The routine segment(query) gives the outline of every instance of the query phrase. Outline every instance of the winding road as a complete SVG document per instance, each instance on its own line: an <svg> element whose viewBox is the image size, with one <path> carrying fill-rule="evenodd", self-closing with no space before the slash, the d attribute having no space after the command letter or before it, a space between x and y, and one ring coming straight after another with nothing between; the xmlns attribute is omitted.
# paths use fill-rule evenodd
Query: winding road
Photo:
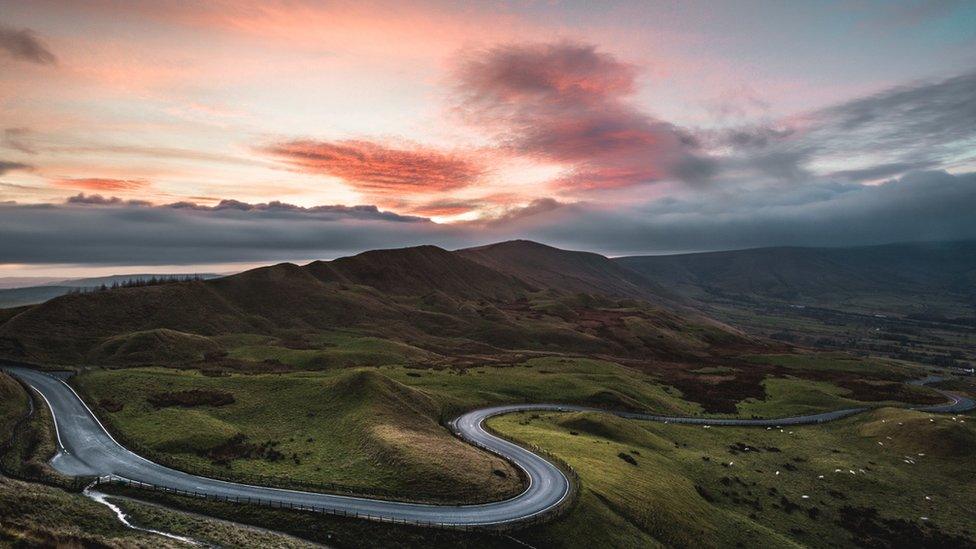
<svg viewBox="0 0 976 549"><path fill-rule="evenodd" d="M558 507L571 493L571 482L559 467L527 449L486 431L483 424L489 417L520 411L605 411L581 406L549 404L520 404L491 407L468 412L451 422L450 428L462 439L505 458L524 471L529 484L526 490L514 498L491 503L467 505L442 505L401 502L281 489L228 482L189 474L154 463L128 450L116 442L73 389L62 379L33 369L9 366L2 368L34 388L46 401L54 416L59 448L51 463L56 470L70 476L108 476L206 496L308 508L331 513L364 516L372 519L428 525L482 527L525 521ZM863 412L868 408L854 408L811 415L777 419L756 419L671 417L627 412L612 412L626 418L671 423L742 426L774 426L824 423ZM966 411L976 406L972 399L940 391L952 401L948 404L916 408L923 411L952 413ZM922 384L938 380L926 378Z"/></svg>

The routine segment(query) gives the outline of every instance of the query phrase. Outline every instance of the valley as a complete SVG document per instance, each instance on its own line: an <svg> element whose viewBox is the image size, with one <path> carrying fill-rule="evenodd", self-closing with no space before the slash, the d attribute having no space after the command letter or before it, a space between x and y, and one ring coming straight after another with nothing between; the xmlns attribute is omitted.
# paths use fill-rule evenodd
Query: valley
<svg viewBox="0 0 976 549"><path fill-rule="evenodd" d="M531 410L488 419L489 431L541 451L579 476L579 493L555 518L498 533L428 531L333 517L311 520L298 511L263 509L228 515L219 502L106 485L110 498L125 496L216 517L232 518L309 540L342 545L366 531L389 545L452 544L460 537L473 546L506 546L514 539L537 546L576 547L604 538L625 545L833 544L842 543L856 530L890 542L899 531L924 543L970 539L966 515L947 502L926 529L904 530L918 521L905 503L868 513L872 495L888 490L915 437L897 443L898 452L868 457L871 444L887 447L876 432L890 420L912 426L907 431L939 426L920 442L946 441L951 451L917 448L939 472L926 483L902 483L908 493L930 491L948 499L949 476L966 476L973 434L966 419L905 410L943 404L947 396L911 381L938 372L948 379L937 384L963 395L976 393L966 377L952 377L953 371L889 356L815 349L707 317L717 306L689 293L672 291L607 258L520 241L455 252L429 247L370 252L350 258L299 266L283 264L212 280L188 280L68 295L37 305L8 310L0 327L0 346L7 362L73 372L68 381L115 439L137 454L181 472L243 484L438 505L485 504L522 497L528 478L511 460L479 449L452 435L449 421L465 412L487 407L550 403L556 407L697 418L714 423L737 417L758 422L844 410L869 410L823 425L793 426L786 437L776 429L656 423L590 411ZM39 412L32 421L36 442L17 450L36 476L61 478L46 462L55 449L42 400L35 399ZM842 460L872 473L858 489L844 476L843 499L815 490L809 475L831 473ZM153 524L185 525L139 508L131 514ZM584 534L574 529L596 521L605 529ZM767 475L792 479L787 485L768 485ZM963 498L975 487L962 483Z"/></svg>

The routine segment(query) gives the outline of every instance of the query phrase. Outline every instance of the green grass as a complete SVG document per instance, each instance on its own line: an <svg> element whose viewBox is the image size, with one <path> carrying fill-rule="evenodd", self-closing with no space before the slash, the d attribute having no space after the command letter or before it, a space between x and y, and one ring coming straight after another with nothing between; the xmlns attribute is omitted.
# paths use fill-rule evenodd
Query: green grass
<svg viewBox="0 0 976 549"><path fill-rule="evenodd" d="M149 456L181 469L217 477L267 483L270 476L286 485L316 485L325 488L336 483L370 493L381 491L408 498L468 501L504 498L521 490L517 472L504 460L477 450L456 439L438 423L440 407L430 396L372 370L291 373L284 375L233 375L209 378L196 371L155 368L138 368L112 371L94 371L77 378L76 384L92 403L108 399L125 404L120 412L99 411L101 417L139 451L148 450ZM157 392L192 389L218 390L232 394L236 402L227 406L172 407L155 409L146 399ZM274 450L257 450L220 466L206 453L240 433L246 436L246 443Z"/></svg>
<svg viewBox="0 0 976 549"><path fill-rule="evenodd" d="M139 527L157 530L185 537L217 547L260 547L268 549L288 549L310 547L310 542L288 535L239 523L215 519L201 515L177 511L159 505L124 497L109 497L110 501L122 509L131 523Z"/></svg>
<svg viewBox="0 0 976 549"><path fill-rule="evenodd" d="M0 444L6 442L15 423L26 414L28 407L27 395L20 384L8 375L0 371Z"/></svg>
<svg viewBox="0 0 976 549"><path fill-rule="evenodd" d="M868 516L870 509L877 509L879 529L870 534L887 544L919 545L937 532L965 537L976 543L976 510L970 504L976 495L976 425L947 417L905 410L883 409L835 423L781 430L757 428L712 428L633 421L602 414L514 414L489 420L492 427L517 440L536 444L569 462L579 472L584 490L578 506L562 519L524 533L525 541L556 547L590 547L596 539L606 546L682 546L723 547L741 543L747 546L849 546L854 533L838 524L845 505L857 510L856 516ZM636 465L619 458L619 454L629 455ZM895 526L882 521L906 521ZM872 530L860 528L862 536Z"/></svg>
<svg viewBox="0 0 976 549"><path fill-rule="evenodd" d="M681 400L675 391L633 371L609 362L583 359L537 358L516 366L472 368L465 370L423 370L401 367L294 372L279 374L207 376L198 371L167 368L136 368L89 371L73 381L109 426L127 444L150 457L186 471L228 479L267 483L271 477L278 485L330 489L332 483L364 493L444 501L491 501L514 495L522 488L518 473L505 461L457 441L438 421L461 410L490 404L531 401L581 402L613 408L635 408L677 413L694 413L698 407ZM233 394L234 403L222 406L170 407L156 408L148 402L154 394L195 389ZM239 434L257 448L229 460L219 460L215 450ZM122 409L112 412L113 406L100 404L122 404Z"/></svg>
<svg viewBox="0 0 976 549"><path fill-rule="evenodd" d="M825 411L864 407L866 403L845 397L852 392L829 383L791 378L767 378L763 382L767 396L765 400L747 399L738 404L738 415L744 417L780 418L817 413Z"/></svg>
<svg viewBox="0 0 976 549"><path fill-rule="evenodd" d="M141 533L125 528L108 508L90 500L81 495L68 493L55 488L13 480L0 476L0 546L21 547L142 547L146 548L163 547L184 547L157 536Z"/></svg>
<svg viewBox="0 0 976 549"><path fill-rule="evenodd" d="M364 366L380 366L394 364L411 364L436 358L435 354L403 343L379 338L336 332L309 335L305 342L309 348L294 349L276 345L274 338L266 338L262 341L240 338L235 341L231 338L225 339L228 343L242 343L230 348L229 356L236 359L254 361L275 360L297 369L310 370Z"/></svg>
<svg viewBox="0 0 976 549"><path fill-rule="evenodd" d="M189 362L201 359L207 353L219 350L219 346L210 338L194 334L167 329L153 329L128 333L108 338L91 351L91 361L98 363L127 364L178 363Z"/></svg>
<svg viewBox="0 0 976 549"><path fill-rule="evenodd" d="M682 400L677 390L660 384L651 377L612 362L582 358L540 357L507 367L476 367L463 370L423 370L403 368L387 368L382 371L393 379L423 390L445 404L458 408L470 408L505 402L556 402L581 403L617 409L640 409L660 412L693 414L701 410L697 405Z"/></svg>

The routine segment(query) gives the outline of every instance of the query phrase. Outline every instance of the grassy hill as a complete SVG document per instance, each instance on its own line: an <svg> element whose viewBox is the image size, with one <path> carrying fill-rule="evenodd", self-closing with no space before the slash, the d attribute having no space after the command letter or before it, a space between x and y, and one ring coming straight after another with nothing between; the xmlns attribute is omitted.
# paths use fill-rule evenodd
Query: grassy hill
<svg viewBox="0 0 976 549"><path fill-rule="evenodd" d="M521 533L520 538L537 547L589 547L597 538L602 546L625 547L950 547L969 547L976 544L976 512L969 503L976 495L973 465L976 454L976 427L957 418L905 410L881 409L832 424L785 429L727 428L704 429L699 426L669 425L627 420L600 414L514 414L491 419L490 425L513 439L538 445L565 459L580 473L583 489L580 502L569 514L556 522Z"/></svg>
<svg viewBox="0 0 976 549"><path fill-rule="evenodd" d="M459 250L455 253L460 256L499 271L511 274L541 289L552 289L574 293L585 293L644 299L666 304L672 300L672 294L661 286L632 270L596 253L563 250L527 240L515 240L478 247Z"/></svg>
<svg viewBox="0 0 976 549"><path fill-rule="evenodd" d="M753 333L800 345L844 349L941 366L964 366L976 363L976 241L939 243L917 243L847 248L773 248L666 256L621 257L614 261L699 303L699 307L708 314Z"/></svg>
<svg viewBox="0 0 976 549"><path fill-rule="evenodd" d="M614 261L660 284L675 288L685 294L702 298L728 296L754 297L817 305L845 303L878 307L878 297L892 298L887 308L891 311L918 312L925 306L920 297L935 298L927 305L935 307L955 300L964 310L976 303L976 241L963 242L898 244L879 246L843 248L771 248L662 256L639 256L618 258Z"/></svg>
<svg viewBox="0 0 976 549"><path fill-rule="evenodd" d="M432 246L368 252L351 257L306 265L278 264L212 280L194 280L57 297L44 303L0 315L0 357L61 365L180 363L235 350L226 336L244 334L272 336L285 348L304 347L323 333L341 329L408 344L446 357L501 355L507 352L536 351L633 356L701 357L716 346L739 343L756 344L735 330L688 311L670 308L670 301L640 287L641 277L596 254L563 251L528 243L508 243L496 249L507 253L485 265L493 250L450 252ZM539 247L536 263L521 262L518 257ZM562 278L545 280L559 272Z"/></svg>

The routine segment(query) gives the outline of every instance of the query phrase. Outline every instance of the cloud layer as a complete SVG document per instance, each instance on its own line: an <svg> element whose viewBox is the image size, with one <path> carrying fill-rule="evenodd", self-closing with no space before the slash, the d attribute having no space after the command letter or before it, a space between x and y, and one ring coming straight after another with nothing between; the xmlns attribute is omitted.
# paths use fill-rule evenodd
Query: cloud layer
<svg viewBox="0 0 976 549"><path fill-rule="evenodd" d="M513 238L530 238L569 248L594 250L613 255L789 245L825 246L874 244L901 241L976 239L976 173L953 175L942 172L918 172L875 186L825 180L781 190L777 193L736 191L693 194L681 199L670 198L628 208L609 208L593 203L564 204L551 199L540 200L495 220L444 225L419 218L384 212L372 206L325 206L306 208L280 203L252 204L226 200L211 208L186 202L154 207L143 202L79 195L66 204L34 206L0 203L0 255L10 262L29 263L138 264L190 264L244 261L267 261L329 258L362 250L432 243L451 248Z"/></svg>

